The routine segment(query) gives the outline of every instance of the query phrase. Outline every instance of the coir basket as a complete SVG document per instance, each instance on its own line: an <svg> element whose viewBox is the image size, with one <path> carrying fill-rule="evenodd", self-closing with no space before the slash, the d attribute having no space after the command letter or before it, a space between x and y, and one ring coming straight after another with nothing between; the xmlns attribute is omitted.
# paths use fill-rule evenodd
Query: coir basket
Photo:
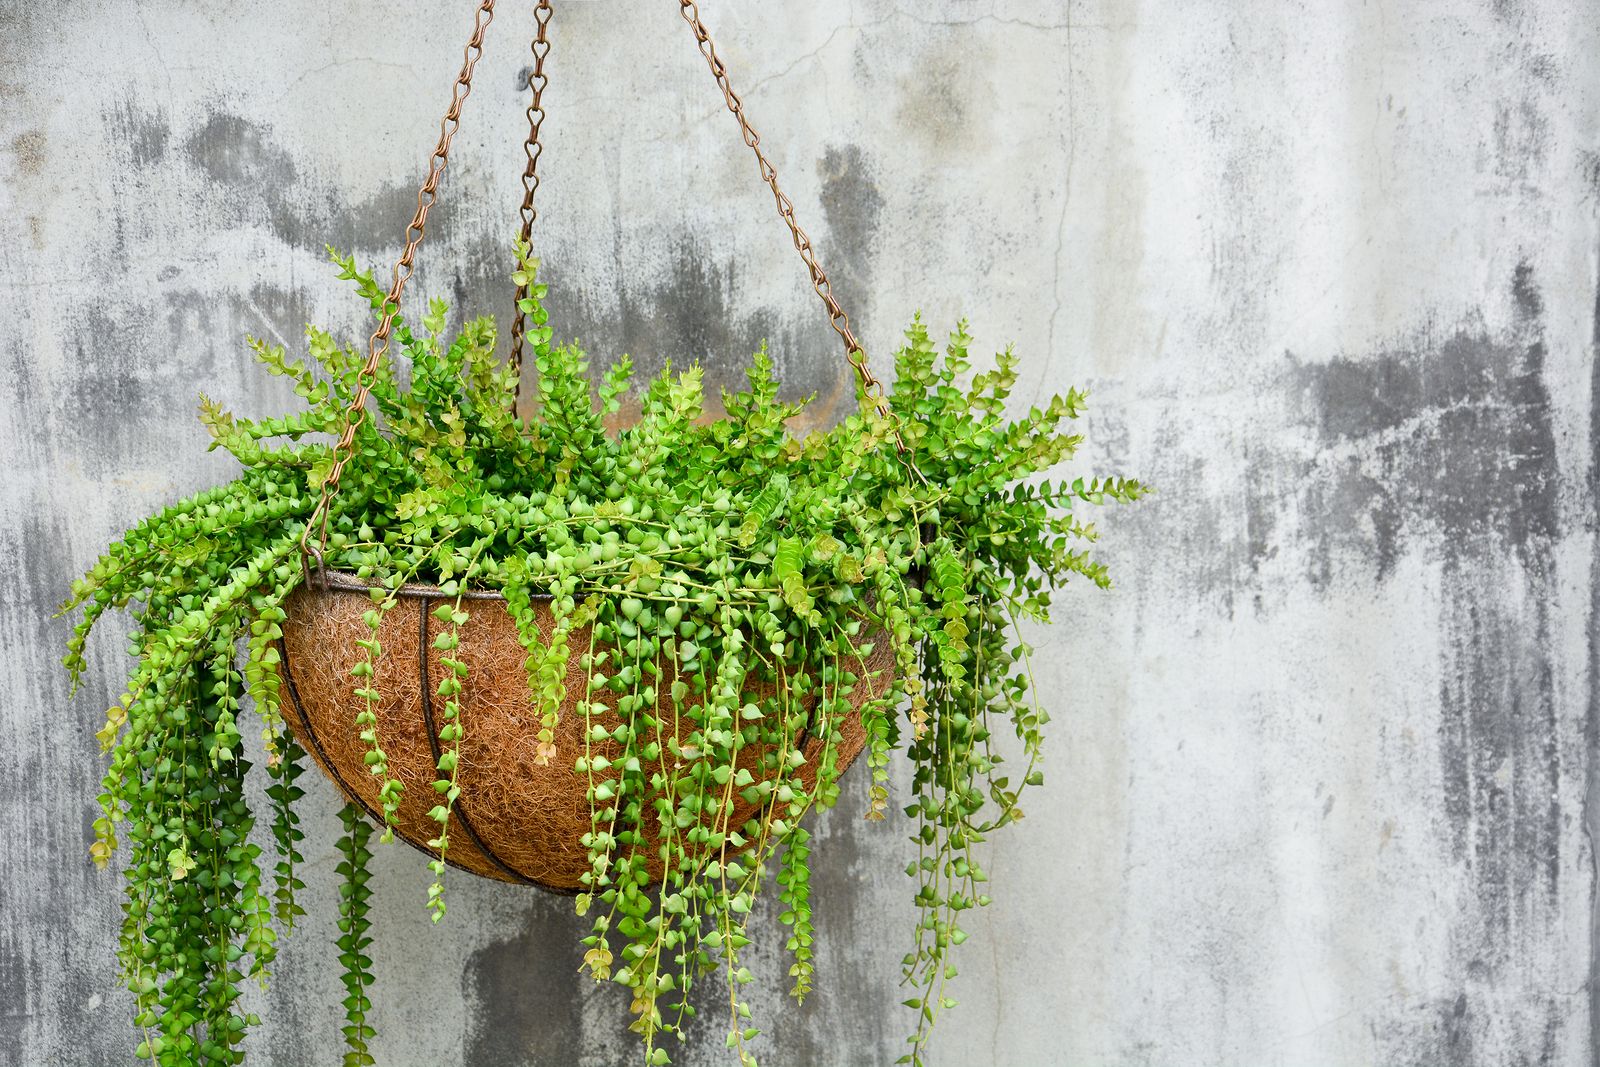
<svg viewBox="0 0 1600 1067"><path fill-rule="evenodd" d="M535 741L540 725L523 665L527 654L502 597L492 592L468 592L470 617L460 630L460 647L451 654L469 665L460 701L463 732L458 783L462 789L449 821L448 863L479 875L566 892L579 891L590 864L581 837L590 829L589 778L573 769L589 724L577 708L587 677L573 656L556 741L557 755L542 766L535 761ZM361 658L355 641L373 636L362 617L372 604L366 585L347 575L331 574L302 586L287 600L279 668L289 726L329 777L380 823L379 780L367 770L355 715L363 704L352 696L349 666ZM376 712L391 775L404 784L395 833L428 854L439 827L427 814L437 799L432 788L440 749L433 690L444 669L432 641L442 624L431 616L435 606L455 601L429 586L407 585L381 624L383 699ZM860 754L866 739L856 710L888 689L894 660L883 634L864 634L857 684L849 700L852 711L836 724L835 756L840 774ZM796 745L806 758L799 775L812 787L826 742L820 725L810 720ZM738 826L759 814L757 806L736 797L728 825ZM762 746L747 746L737 765L758 768ZM550 611L537 605L542 638L548 639L554 626ZM573 647L589 645L587 627L571 634ZM751 688L756 699L772 693L771 683ZM662 873L657 859L650 873L658 881Z"/></svg>

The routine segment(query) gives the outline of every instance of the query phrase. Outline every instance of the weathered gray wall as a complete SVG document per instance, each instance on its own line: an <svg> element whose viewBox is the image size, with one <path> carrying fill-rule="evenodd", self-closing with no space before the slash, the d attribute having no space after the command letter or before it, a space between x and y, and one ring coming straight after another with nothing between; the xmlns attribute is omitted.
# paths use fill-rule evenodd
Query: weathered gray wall
<svg viewBox="0 0 1600 1067"><path fill-rule="evenodd" d="M1103 520L1118 589L1068 593L1057 626L1040 637L1040 684L1056 719L1050 785L994 850L996 906L978 918L935 1061L947 1064L1572 1064L1597 1062L1593 968L1596 611L1597 249L1600 245L1600 10L1584 0L1394 0L1388 3L975 0L706 1L706 13L840 291L881 363L914 309L944 328L963 312L986 347L1015 341L1027 367L1019 405L1077 383L1093 388L1091 464L1148 477L1161 495ZM0 20L0 1062L125 1063L130 1011L110 958L117 886L87 864L98 721L126 666L117 640L101 635L87 692L71 703L56 662L65 627L49 610L112 535L153 508L229 475L192 416L199 388L246 410L281 410L293 398L246 362L245 333L296 340L306 319L354 331L358 311L321 261L325 241L377 263L393 255L468 23L468 4L2 2ZM712 380L729 380L765 335L789 381L831 410L848 378L764 193L671 2L559 3L540 237L561 332L644 363L709 356ZM620 991L580 981L568 902L458 877L448 921L429 930L418 858L393 848L379 859L379 1059L386 1064L610 1064L631 1058ZM769 1065L889 1063L908 1020L894 982L911 914L901 831L861 821L861 781L820 825L821 985L802 1011L765 999ZM495 23L415 289L499 310L520 167L519 80L531 18L521 9ZM311 920L285 953L252 1048L262 1064L333 1063L338 1020L330 929L333 790L311 788ZM721 1063L714 1021L680 1063Z"/></svg>

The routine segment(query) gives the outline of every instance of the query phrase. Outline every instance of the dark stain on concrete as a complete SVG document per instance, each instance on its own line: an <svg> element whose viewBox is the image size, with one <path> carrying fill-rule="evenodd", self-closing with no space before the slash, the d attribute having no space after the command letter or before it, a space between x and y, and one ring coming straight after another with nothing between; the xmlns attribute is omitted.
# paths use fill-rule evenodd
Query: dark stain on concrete
<svg viewBox="0 0 1600 1067"><path fill-rule="evenodd" d="M880 222L884 201L860 147L854 144L828 147L816 167L822 186L820 199L829 238L824 268L828 271L836 297L849 308L865 301L871 274L871 253Z"/></svg>
<svg viewBox="0 0 1600 1067"><path fill-rule="evenodd" d="M1207 497L1190 504L1193 516L1161 551L1181 552L1179 566L1232 612L1235 594L1255 588L1263 568L1288 555L1315 589L1326 590L1340 578L1386 580L1406 551L1419 549L1436 557L1475 546L1508 548L1529 567L1540 562L1559 525L1558 473L1549 397L1543 383L1545 347L1536 321L1543 307L1529 272L1520 269L1511 281L1518 321L1509 333L1492 334L1476 323L1425 333L1379 353L1306 364L1289 354L1282 374L1259 388L1283 396L1288 424L1306 426L1311 432L1291 446L1246 444L1244 490L1237 501ZM1166 484L1202 484L1207 461L1182 443L1179 428L1161 442L1174 450L1167 470L1156 472Z"/></svg>
<svg viewBox="0 0 1600 1067"><path fill-rule="evenodd" d="M1504 1004L1507 989L1524 989L1528 931L1559 929L1563 880L1575 864L1556 798L1566 789L1557 674L1563 670L1559 637L1557 549L1568 530L1557 426L1546 378L1548 302L1535 266L1523 262L1504 277L1506 322L1491 327L1477 314L1446 325L1436 324L1374 352L1312 364L1290 357L1247 387L1250 397L1279 397L1264 410L1278 431L1251 430L1220 444L1223 456L1197 452L1180 427L1160 436L1151 454L1173 449L1151 479L1159 484L1206 486L1211 462L1236 462L1244 474L1235 493L1202 492L1141 545L1147 571L1181 575L1181 589L1199 589L1225 615L1246 603L1267 617L1283 603L1274 596L1298 570L1304 584L1339 601L1353 589L1381 589L1399 568L1427 567L1436 595L1438 662L1417 667L1438 672L1438 720L1432 748L1443 798L1432 833L1468 895L1450 905L1446 973L1465 976L1427 1020L1379 1036L1381 1062L1480 1062L1487 1048L1523 1047L1529 1065L1555 1057L1547 1014L1572 1008L1547 990L1529 992L1514 1010ZM1590 771L1587 820L1591 843L1600 831L1600 772ZM1600 695L1590 694L1591 761L1600 743ZM1591 432L1600 443L1600 378L1592 382ZM1600 677L1600 636L1589 650L1594 677ZM1600 621L1600 580L1593 579L1592 616ZM1589 473L1591 494L1600 491L1599 459ZM1594 341L1600 351L1600 298L1596 297Z"/></svg>
<svg viewBox="0 0 1600 1067"><path fill-rule="evenodd" d="M1400 552L1419 549L1442 562L1441 630L1444 638L1439 749L1452 853L1472 871L1488 963L1504 962L1513 917L1536 896L1553 902L1559 868L1560 824L1554 797L1559 783L1549 605L1553 545L1560 531L1556 445L1544 381L1543 304L1531 268L1524 263L1509 284L1516 315L1510 333L1493 338L1480 329L1461 329L1422 351L1401 351L1299 368L1295 374L1331 460L1312 466L1307 527L1324 531L1314 538L1313 581L1325 584L1341 541L1375 563L1379 580L1392 571Z"/></svg>
<svg viewBox="0 0 1600 1067"><path fill-rule="evenodd" d="M137 167L149 167L163 162L167 156L171 134L170 124L165 114L156 110L149 110L136 102L129 101L114 109L106 117L107 125L117 141L124 147L132 164Z"/></svg>
<svg viewBox="0 0 1600 1067"><path fill-rule="evenodd" d="M1253 576L1274 551L1297 550L1310 585L1387 580L1403 557L1421 557L1438 565L1441 652L1437 752L1444 795L1439 833L1473 888L1451 929L1451 950L1469 983L1439 1005L1435 1022L1390 1045L1403 1060L1474 1063L1499 1011L1478 1014L1474 996L1517 979L1519 926L1558 911L1562 845L1554 619L1555 545L1563 532L1553 403L1545 384L1545 304L1534 269L1524 262L1506 279L1512 321L1493 331L1474 319L1370 355L1309 365L1291 359L1283 386L1290 424L1303 423L1313 431L1306 447L1269 450L1248 456L1247 504L1238 554ZM1529 1044L1526 1063L1547 1062L1539 1036L1518 1026ZM1236 592L1238 572L1216 576Z"/></svg>
<svg viewBox="0 0 1600 1067"><path fill-rule="evenodd" d="M712 250L697 235L678 235L666 269L644 277L630 271L620 239L614 251L615 268L607 279L608 291L588 291L557 261L546 261L540 277L550 287L547 302L558 341L580 340L598 371L626 353L632 357L640 386L667 366L684 369L697 360L704 367L708 412L720 411L718 389L742 390L752 354L765 340L786 399L815 398L795 428L832 424L853 410L853 381L841 344L797 257L793 264L793 283L800 296L797 307L737 303L740 261ZM862 343L868 343L873 245L884 203L864 154L856 145L831 146L817 165L825 226L813 239L818 256ZM510 292L506 285L508 255L502 242L486 241L453 260L453 297L469 314L496 313L504 340L510 333ZM887 360L880 356L877 368L886 370Z"/></svg>
<svg viewBox="0 0 1600 1067"><path fill-rule="evenodd" d="M1442 687L1441 757L1455 853L1474 872L1490 963L1505 962L1514 921L1530 906L1555 904L1560 867L1561 819L1556 797L1560 783L1553 647L1554 542L1559 532L1555 443L1541 371L1544 354L1541 299L1528 266L1518 267L1512 284L1526 373L1506 375L1501 395L1513 403L1514 418L1471 438L1486 462L1478 507L1493 521L1489 528L1446 528L1443 621L1446 643Z"/></svg>
<svg viewBox="0 0 1600 1067"><path fill-rule="evenodd" d="M1514 88L1493 100L1494 117L1486 148L1490 156L1489 169L1495 178L1509 185L1523 184L1543 172L1554 144L1550 114L1553 107L1559 107L1553 94L1560 82L1561 73L1553 56L1533 50L1539 16L1519 0L1495 0L1495 15L1507 24L1506 45L1496 53L1494 65L1514 79Z"/></svg>
<svg viewBox="0 0 1600 1067"><path fill-rule="evenodd" d="M55 1022L80 1016L92 993L108 993L117 986L111 952L84 953L79 942L103 947L113 942L117 900L106 895L104 882L84 877L95 782L102 771L97 744L82 726L99 700L89 695L75 707L67 701L68 684L54 657L37 654L62 648L72 622L50 616L80 566L73 552L68 508L52 496L52 486L32 482L29 503L0 525L0 551L9 564L0 575L0 646L37 664L32 700L0 705L0 717L10 741L0 755L0 773L20 790L0 808L10 827L11 847L0 851L0 932L0 985L7 1002L0 1014L0 1063L83 1062L105 1048L101 1035L86 1035L77 1047L48 1056L39 1038L53 1036ZM109 658L103 644L95 666ZM75 917L71 924L60 921L63 914ZM93 1062L116 1062L108 1055Z"/></svg>
<svg viewBox="0 0 1600 1067"><path fill-rule="evenodd" d="M828 272L833 293L849 316L856 338L871 351L869 333L872 323L873 258L884 202L865 154L858 145L829 145L817 167L822 186L820 199L827 228L824 268ZM855 386L854 374L842 360L843 348L837 347L841 363L835 366L829 387L815 387L826 402L841 417L851 412ZM875 370L886 378L892 368L889 360L881 357Z"/></svg>
<svg viewBox="0 0 1600 1067"><path fill-rule="evenodd" d="M816 930L815 989L802 1005L790 998L789 957L784 947L789 931L778 921L782 908L776 898L777 885L769 882L749 919L753 942L740 956L758 980L740 991L752 1010L751 1024L763 1031L749 1046L758 1061L797 1067L835 1067L840 1064L892 1063L901 1053L912 1019L909 1010L892 1007L907 994L898 993L898 950L890 963L876 946L886 940L897 950L909 942L911 927L883 929L882 915L867 912L860 882L885 868L891 877L905 877L898 870L912 855L910 847L898 858L904 835L883 824L863 821L870 776L855 769L841 783L841 798L833 811L812 814L806 823L813 833L811 862L813 920ZM727 988L721 971L698 981L690 999L698 1010L681 1051L672 1049L675 1063L719 1064L727 1061ZM909 897L913 884L905 878L905 891Z"/></svg>
<svg viewBox="0 0 1600 1067"><path fill-rule="evenodd" d="M330 190L305 208L305 216L298 225L302 240L330 244L340 251L378 253L384 260L383 277L404 246L408 224L416 209L417 191L426 175L418 172L414 180L395 180L358 201L349 201ZM441 255L439 236L451 233L457 212L448 190L444 190L439 201L429 214L428 232L433 236L422 245L427 251L419 254L424 265L432 257Z"/></svg>
<svg viewBox="0 0 1600 1067"><path fill-rule="evenodd" d="M301 290L262 284L241 292L172 288L153 293L149 299L85 308L79 329L62 340L75 373L58 387L32 380L36 368L25 360L13 361L10 376L28 403L47 407L61 446L89 476L112 478L146 462L150 440L160 437L203 453L210 441L195 416L199 392L206 392L243 417L263 417L303 408L284 380L269 377L246 348L246 337L284 338L294 355L304 355L303 330L308 312ZM230 468L225 464L211 468L213 477L226 477Z"/></svg>
<svg viewBox="0 0 1600 1067"><path fill-rule="evenodd" d="M844 359L819 303L814 320L763 306L736 306L733 298L738 265L715 257L698 239L687 235L677 242L674 255L663 277L630 278L624 265L619 270L614 294L587 293L571 282L558 263L546 263L541 274L549 286L548 304L558 340L580 339L597 370L608 366L624 352L633 357L636 383L641 385L660 372L668 361L680 371L699 361L704 369L708 411L720 410L717 389L743 389L751 355L765 338L786 397L796 398L830 389ZM814 417L826 418L834 414L831 410L813 411ZM509 333L509 318L501 318L502 334Z"/></svg>
<svg viewBox="0 0 1600 1067"><path fill-rule="evenodd" d="M1588 693L1584 734L1586 763L1586 779L1583 806L1584 839L1589 855L1591 883L1590 895L1589 992L1588 1005L1592 1063L1600 1067L1600 846L1600 765L1600 570L1591 571L1587 635ZM1590 340L1592 356L1588 423L1591 463L1588 472L1589 529L1591 536L1591 560L1600 560L1600 287L1596 288L1591 316ZM1591 157L1589 170L1591 189L1600 196L1600 157Z"/></svg>
<svg viewBox="0 0 1600 1067"><path fill-rule="evenodd" d="M771 884L749 918L754 941L740 956L759 981L741 990L763 1035L751 1046L758 1058L801 1067L833 1067L845 1049L851 1063L890 1062L896 1056L911 1015L888 1009L898 975L892 965L878 971L872 961L883 954L862 951L877 935L875 916L862 912L859 888L862 872L884 867L883 848L894 854L904 837L862 820L868 776L858 771L846 778L838 808L807 823L816 835L812 859L814 920L817 928L817 987L804 1006L787 997L789 957L782 949L787 933L777 920L781 910ZM624 1063L636 1058L636 1037L626 1030L626 1000L615 986L600 986L592 998L574 988L589 983L578 971L580 923L571 920L565 902L532 897L523 932L478 949L466 962L463 979L469 1014L463 1063L531 1067L573 1063L576 1049ZM712 1064L726 1061L727 990L721 970L697 979L689 997L698 1014L687 1026L685 1043L668 1042L675 1062ZM598 1030L583 1030L584 1015L602 1022ZM888 835L892 840L868 841L868 835ZM891 931L881 936L909 935L909 929Z"/></svg>
<svg viewBox="0 0 1600 1067"><path fill-rule="evenodd" d="M1444 635L1439 746L1449 838L1455 858L1472 872L1490 955L1497 959L1511 949L1510 929L1521 909L1555 899L1560 869L1561 819L1554 797L1560 783L1549 612L1542 606L1530 609L1523 598L1549 596L1548 574L1521 574L1524 589L1506 588L1518 576L1487 557L1468 552L1445 563L1441 612Z"/></svg>
<svg viewBox="0 0 1600 1067"><path fill-rule="evenodd" d="M38 942L29 943L29 928L14 920L23 910L21 902L12 900L10 886L26 884L20 880L21 872L7 871L20 879L15 883L8 878L4 886L0 886L0 905L13 920L0 927L0 989L5 990L8 1003L6 1010L0 1013L0 1056L6 1063L23 1064L37 1052L29 1043L30 1018L42 1007L39 1003L41 993L46 987L38 954Z"/></svg>
<svg viewBox="0 0 1600 1067"><path fill-rule="evenodd" d="M771 317L758 311L747 319L734 308L732 293L738 268L732 261L719 262L695 241L682 244L665 277L651 284L635 298L631 287L625 288L621 319L623 338L621 349L631 353L642 373L655 374L668 357L681 368L694 360L705 364L708 387L737 387L739 366L764 337L775 332Z"/></svg>
<svg viewBox="0 0 1600 1067"><path fill-rule="evenodd" d="M203 125L186 137L181 148L185 157L214 183L230 191L228 203L240 224L265 222L278 237L294 245L308 238L304 224L307 190L301 187L293 155L276 143L265 125L222 111L211 115Z"/></svg>
<svg viewBox="0 0 1600 1067"><path fill-rule="evenodd" d="M1451 1065L1463 1065L1472 1063L1472 1034L1468 1024L1468 998L1464 992L1452 999L1446 999L1438 1005L1440 1027L1442 1034L1440 1051L1444 1057L1444 1063Z"/></svg>
<svg viewBox="0 0 1600 1067"><path fill-rule="evenodd" d="M341 252L380 253L388 263L399 254L417 203L417 190L427 173L420 160L415 176L385 184L364 198L352 201L342 189L299 172L293 154L276 142L267 126L236 115L219 111L182 140L183 156L215 183L231 192L224 209L237 225L263 224L289 245L315 247L330 244ZM457 214L448 191L443 191L427 222L435 237L429 246L437 250L439 233L449 231ZM153 153L158 145L158 129L147 123L139 127L143 141L134 141L135 152ZM164 148L166 134L161 133L159 143Z"/></svg>
<svg viewBox="0 0 1600 1067"><path fill-rule="evenodd" d="M538 1067L574 1062L576 1051L584 1046L582 1023L583 997L575 995L575 984L589 980L578 972L581 953L575 947L581 934L575 921L560 921L558 912L570 913L565 901L546 903L547 897L529 908L524 931L476 950L467 960L463 977L467 1002L474 1007L466 1029L465 1064Z"/></svg>
<svg viewBox="0 0 1600 1067"><path fill-rule="evenodd" d="M127 458L148 450L150 422L179 403L175 393L193 395L193 378L184 379L182 366L177 359L163 365L145 343L138 324L154 320L160 313L152 304L114 308L92 307L85 312L81 330L63 342L70 346L70 358L77 371L59 394L49 398L64 446L78 453L87 474L112 478Z"/></svg>
<svg viewBox="0 0 1600 1067"><path fill-rule="evenodd" d="M264 189L270 185L291 184L298 178L293 156L272 141L266 126L240 116L223 112L211 115L204 124L185 139L183 149L185 155L214 181L225 186Z"/></svg>
<svg viewBox="0 0 1600 1067"><path fill-rule="evenodd" d="M1538 105L1529 97L1515 102L1502 102L1497 108L1493 126L1493 144L1495 155L1495 170L1498 177L1516 180L1526 179L1544 163L1551 141L1548 119Z"/></svg>
<svg viewBox="0 0 1600 1067"><path fill-rule="evenodd" d="M1511 290L1520 323L1537 327L1538 321L1543 312L1543 300L1535 282L1532 265L1524 261L1514 269Z"/></svg>
<svg viewBox="0 0 1600 1067"><path fill-rule="evenodd" d="M1253 494L1248 497L1245 512L1245 546L1250 572L1257 573L1278 553L1277 542L1278 516L1268 500L1262 494Z"/></svg>
<svg viewBox="0 0 1600 1067"><path fill-rule="evenodd" d="M1311 509L1334 520L1320 537L1314 580L1323 585L1330 571L1329 555L1348 544L1375 562L1380 579L1391 572L1402 541L1423 535L1448 552L1463 547L1467 538L1482 537L1526 553L1554 537L1558 526L1557 472L1549 399L1543 383L1544 344L1524 326L1519 337L1499 340L1472 329L1459 330L1423 348L1380 353L1377 357L1299 366L1292 376L1319 429L1324 452L1307 467ZM1540 305L1530 283L1520 272L1513 291L1520 307Z"/></svg>
<svg viewBox="0 0 1600 1067"><path fill-rule="evenodd" d="M755 304L736 305L739 261L717 255L693 234L679 236L667 269L644 277L630 271L619 240L606 291L589 291L557 261L545 262L542 272L557 341L581 341L598 372L626 353L632 356L641 387L670 361L681 370L698 361L704 367L708 412L720 412L719 389L743 389L751 355L765 340L787 399L815 398L795 429L830 424L853 410L853 381L840 342L799 261L793 262L793 282L801 297L798 310ZM382 271L400 248L417 199L413 181L397 181L354 203L300 175L260 124L218 114L185 140L185 155L215 180L239 189L238 223L264 222L290 244L330 243L341 251L354 251ZM468 316L495 314L505 347L511 323L510 253L500 233L484 234L445 192L429 218L429 233L408 304L436 294L449 296L455 324ZM825 228L816 235L817 250L862 342L870 324L871 254L884 204L865 156L857 146L831 146L818 164ZM530 367L525 394L535 390Z"/></svg>
<svg viewBox="0 0 1600 1067"><path fill-rule="evenodd" d="M842 779L840 799L834 809L813 817L808 824L814 836L811 858L813 919L817 932L816 989L803 1006L786 997L788 960L783 954L770 980L768 1059L790 1059L802 1067L825 1067L839 1062L842 1049L854 1063L889 1063L906 1050L903 1040L914 1020L911 1011L900 1006L899 957L910 946L911 926L884 925L883 916L873 910L860 884L877 876L888 877L909 898L915 885L902 871L913 854L904 834L891 822L869 822L862 817L868 809L869 774L859 767ZM775 908L766 929L782 932ZM780 949L786 934L774 941Z"/></svg>
<svg viewBox="0 0 1600 1067"><path fill-rule="evenodd" d="M1582 175L1587 187L1584 199L1590 202L1600 201L1600 151L1590 150L1583 150L1578 153L1578 170Z"/></svg>
<svg viewBox="0 0 1600 1067"><path fill-rule="evenodd" d="M7 647L57 647L57 642L64 644L75 620L54 617L54 612L37 610L41 604L53 607L61 602L72 579L78 576L80 568L72 557L65 513L52 508L44 508L20 518L16 532L0 530L9 564L0 580L0 604L8 609L4 630L7 636L18 639ZM73 746L84 761L73 766L69 772L80 776L87 782L91 774L98 775L90 755L98 749L90 737L73 737ZM69 687L63 672L53 672L49 677L40 679L41 688L64 697Z"/></svg>
<svg viewBox="0 0 1600 1067"><path fill-rule="evenodd" d="M231 301L233 318L251 336L282 337L292 342L301 338L308 320L308 307L304 292L299 288L287 289L274 285L258 284L249 289L244 299ZM245 350L245 335L223 337L219 340L241 352ZM259 384L259 371L252 369L245 379Z"/></svg>

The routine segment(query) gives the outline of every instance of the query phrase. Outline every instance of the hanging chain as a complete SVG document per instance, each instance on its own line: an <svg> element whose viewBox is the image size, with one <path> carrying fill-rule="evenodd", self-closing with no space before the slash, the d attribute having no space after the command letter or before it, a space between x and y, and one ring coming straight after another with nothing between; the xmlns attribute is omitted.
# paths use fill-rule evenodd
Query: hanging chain
<svg viewBox="0 0 1600 1067"><path fill-rule="evenodd" d="M537 168L542 151L540 133L545 114L542 105L542 95L548 80L544 72L544 63L550 49L547 28L554 11L550 0L539 0L535 8L536 34L531 46L534 61L526 82L533 97L526 113L529 123L529 133L525 143L527 162L523 177L524 196L521 208L522 222L520 236L524 244L530 243L532 228L538 214L534 204L534 195L540 184ZM515 396L520 398L526 314L521 308L520 301L528 296L528 285L517 288L511 338L510 365L514 371Z"/></svg>
<svg viewBox="0 0 1600 1067"><path fill-rule="evenodd" d="M889 423L898 451L904 454L907 450L897 419L888 402L882 385L871 372L863 349L851 330L848 317L832 293L830 284L816 257L809 238L796 220L792 201L780 188L775 169L760 147L760 137L745 115L741 99L731 86L726 66L718 54L710 34L699 14L695 0L679 0L681 16L691 27L700 51L705 58L730 111L738 121L744 142L754 153L763 179L771 189L780 215L791 233L794 245L806 266L816 293L824 303L832 326L846 347L846 359L854 370L868 399Z"/></svg>
<svg viewBox="0 0 1600 1067"><path fill-rule="evenodd" d="M463 64L453 86L451 103L440 125L440 136L430 160L428 177L418 192L415 212L407 227L405 247L393 271L393 280L377 327L370 337L368 356L357 377L357 389L347 409L344 427L333 453L333 462L322 484L321 498L302 534L301 547L305 557L315 556L321 569L327 538L327 529L332 500L337 493L342 472L355 452L355 437L367 417L366 405L374 377L388 350L392 326L405 287L412 274L415 254L422 240L428 215L438 199L437 190L466 97L470 94L472 73L482 53L483 36L493 17L494 0L481 0L475 13L473 34L464 50ZM316 530L317 544L312 546L312 530Z"/></svg>

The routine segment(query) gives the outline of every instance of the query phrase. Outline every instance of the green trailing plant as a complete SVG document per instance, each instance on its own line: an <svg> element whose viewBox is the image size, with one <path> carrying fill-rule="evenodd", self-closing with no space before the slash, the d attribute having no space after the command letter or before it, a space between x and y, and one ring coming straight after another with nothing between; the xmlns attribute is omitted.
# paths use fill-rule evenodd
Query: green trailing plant
<svg viewBox="0 0 1600 1067"><path fill-rule="evenodd" d="M339 812L344 829L339 846L343 858L335 870L341 876L337 946L343 971L342 979L347 995L344 1002L347 1019L343 1032L348 1050L344 1057L345 1067L365 1067L376 1063L368 1048L368 1040L376 1035L366 1018L372 1004L368 995L372 982L371 959L365 952L371 943L369 909L370 896L368 862L371 857L369 843L372 829L359 806L348 804Z"/></svg>
<svg viewBox="0 0 1600 1067"><path fill-rule="evenodd" d="M351 720L391 822L403 788L389 773L378 707L389 669L377 633L401 586L423 580L443 589L435 647L443 654L433 848L447 858L463 726L460 699L467 666L456 656L469 588L500 590L522 638L540 762L571 766L588 786L585 968L628 989L645 1062L659 1065L696 1011L695 987L719 978L733 1057L754 1065L744 948L763 933L748 926L753 901L775 880L797 1000L815 987L809 813L838 799L837 745L846 715L859 715L867 737L870 820L903 808L911 827L917 921L902 974L916 1019L904 1062L923 1064L931 1028L946 1008L965 911L989 903L978 845L1020 815L1023 790L1038 783L1046 714L1034 700L1021 621L1047 619L1051 589L1073 576L1107 586L1083 507L1136 499L1147 490L1131 478L1049 480L1049 471L1074 453L1084 396L1076 390L1010 418L1017 362L1009 350L972 378L964 324L940 350L919 318L907 329L885 415L866 399L834 429L793 438L785 427L803 405L781 400L766 351L755 353L747 391L721 396L722 417L706 417L700 367L669 368L636 392L626 356L593 383L582 350L553 340L533 260L520 248L518 273L537 373L538 416L519 419L491 320L476 318L448 337L444 304L433 301L417 326L395 313L394 360L370 381L372 407L328 515L327 562L371 586L370 633L349 669ZM73 587L65 608L81 610L64 662L80 678L88 632L109 608L131 613L133 668L98 737L109 755L91 854L103 866L120 847L127 891L118 954L135 1002L138 1056L155 1064L241 1063L250 1016L237 1006L242 983L268 977L279 936L301 915L300 753L279 712L278 649L285 599L305 578L300 547L361 370L360 355L311 328L306 360L252 341L267 372L288 379L306 407L295 415L248 421L202 399L201 421L243 468L236 479L166 508L128 531ZM345 808L338 947L345 971L348 1063L371 1063L368 822ZM272 887L264 888L241 714L253 709L268 778ZM556 732L572 660L584 675L582 751L559 751ZM873 641L892 645L896 677L879 699L851 702ZM381 316L386 297L369 274L335 255L342 275ZM911 793L893 801L889 767L897 750L912 761ZM804 729L826 741L808 786L798 738ZM634 425L610 434L604 419L632 394L640 410ZM425 903L436 922L447 910L443 858ZM544 638L533 616L534 596L548 596L555 628ZM759 805L757 817L731 825L735 798Z"/></svg>

